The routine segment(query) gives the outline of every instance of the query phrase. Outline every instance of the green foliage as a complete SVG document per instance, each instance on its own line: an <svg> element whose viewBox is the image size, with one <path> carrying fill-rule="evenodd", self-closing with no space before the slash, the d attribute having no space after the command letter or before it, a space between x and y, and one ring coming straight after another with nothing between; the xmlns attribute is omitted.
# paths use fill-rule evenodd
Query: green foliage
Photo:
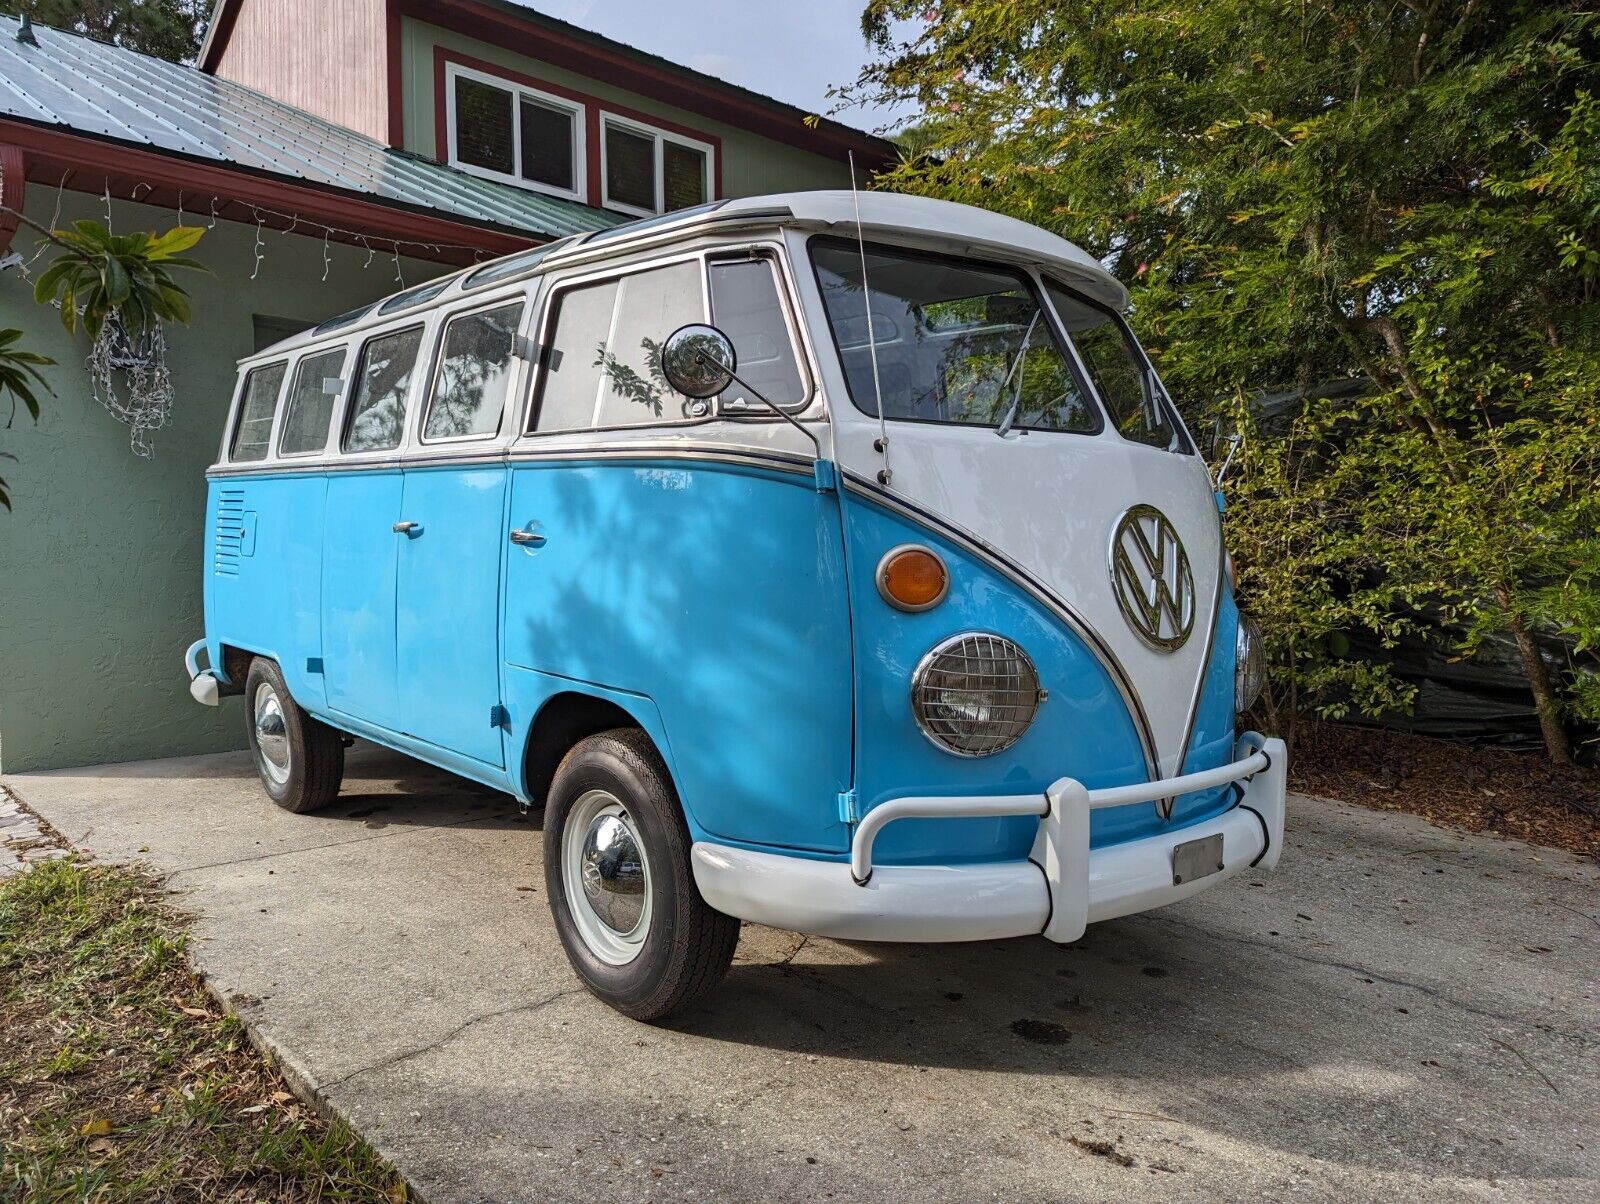
<svg viewBox="0 0 1600 1204"><path fill-rule="evenodd" d="M881 185L984 205L1054 229L1100 255L1131 288L1139 326L1197 429L1220 407L1251 425L1251 440L1230 481L1230 537L1241 567L1243 603L1261 617L1273 650L1273 700L1294 713L1386 710L1407 700L1381 667L1349 660L1337 635L1360 627L1392 642L1421 604L1443 609L1465 626L1464 653L1491 630L1513 634L1535 691L1551 756L1567 756L1561 714L1600 718L1592 650L1600 646L1600 453L1595 402L1600 390L1600 91L1595 71L1600 18L1589 4L1510 0L989 0L932 8L911 0L870 0L862 25L879 50L852 93L921 104L912 150ZM1576 661L1552 680L1536 646L1538 635L1566 637ZM1288 394L1287 414L1268 424L1251 421L1262 394ZM893 40L901 21L917 22L908 40Z"/></svg>
<svg viewBox="0 0 1600 1204"><path fill-rule="evenodd" d="M86 35L90 38L176 62L193 62L197 57L212 5L210 0L0 0L0 13L13 16L25 11L41 24Z"/></svg>
<svg viewBox="0 0 1600 1204"><path fill-rule="evenodd" d="M38 368L55 364L49 357L18 347L22 332L14 329L0 329L0 399L8 398L11 409L4 427L9 430L15 418L16 405L19 400L32 419L37 421L40 411L40 404L35 389L51 392ZM12 507L5 479L0 476L0 505L9 511ZM0 459L15 460L10 453L0 452Z"/></svg>
<svg viewBox="0 0 1600 1204"><path fill-rule="evenodd" d="M174 269L206 270L199 262L180 255L200 241L204 227L175 227L158 236L142 231L118 236L94 220L79 220L68 230L54 230L49 238L64 250L41 274L35 284L35 301L59 303L62 323L69 333L75 333L80 318L91 337L97 337L109 314L116 310L129 333L140 331L161 319L187 323L192 315L186 292L171 278Z"/></svg>

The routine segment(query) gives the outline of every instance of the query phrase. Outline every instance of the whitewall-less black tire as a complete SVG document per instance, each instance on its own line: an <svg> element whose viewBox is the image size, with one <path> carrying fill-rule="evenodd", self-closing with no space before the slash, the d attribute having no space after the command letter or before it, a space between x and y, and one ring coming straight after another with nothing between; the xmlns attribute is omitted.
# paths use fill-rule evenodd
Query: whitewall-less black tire
<svg viewBox="0 0 1600 1204"><path fill-rule="evenodd" d="M546 889L556 927L574 970L596 996L633 1019L658 1020L699 1000L721 980L731 962L739 932L738 921L710 908L698 893L689 861L690 837L673 785L657 750L642 730L622 728L587 737L572 748L556 771L545 809L544 850Z"/></svg>
<svg viewBox="0 0 1600 1204"><path fill-rule="evenodd" d="M327 805L337 797L342 779L344 754L341 733L310 716L292 699L277 663L259 656L250 665L245 686L246 718L249 742L263 786L276 804L291 812L304 813Z"/></svg>

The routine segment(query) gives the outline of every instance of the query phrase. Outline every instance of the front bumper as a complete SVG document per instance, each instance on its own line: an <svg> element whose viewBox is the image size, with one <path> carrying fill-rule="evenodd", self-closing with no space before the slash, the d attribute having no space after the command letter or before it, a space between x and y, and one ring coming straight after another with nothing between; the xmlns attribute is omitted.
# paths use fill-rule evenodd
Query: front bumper
<svg viewBox="0 0 1600 1204"><path fill-rule="evenodd" d="M1060 779L1042 795L896 799L877 806L856 826L849 865L696 842L691 861L700 893L713 908L741 919L800 932L846 939L916 942L987 940L1039 933L1059 943L1079 939L1088 924L1169 904L1202 892L1251 866L1272 869L1281 853L1285 805L1287 757L1283 741L1246 732L1236 744L1236 761L1217 769L1144 784L1090 791L1073 779ZM1034 847L1028 860L966 865L873 866L872 845L881 828L900 818L1036 815L1040 820ZM1096 849L1088 847L1091 810L1171 797L1228 783L1236 784L1236 805L1214 818L1153 836ZM1173 858L1176 846L1221 834L1223 851L1216 871L1188 881L1176 880Z"/></svg>

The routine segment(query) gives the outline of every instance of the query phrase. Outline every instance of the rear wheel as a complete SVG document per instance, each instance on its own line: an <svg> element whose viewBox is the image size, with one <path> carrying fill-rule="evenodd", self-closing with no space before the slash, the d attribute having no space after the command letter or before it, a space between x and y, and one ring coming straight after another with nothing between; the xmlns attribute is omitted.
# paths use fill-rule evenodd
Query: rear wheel
<svg viewBox="0 0 1600 1204"><path fill-rule="evenodd" d="M572 966L594 994L628 1016L649 1022L696 1002L719 982L731 961L738 937L739 922L710 908L699 895L689 863L689 834L666 768L650 740L638 729L617 729L581 740L565 757L555 775L546 806L544 862L547 894L558 931Z"/></svg>
<svg viewBox="0 0 1600 1204"><path fill-rule="evenodd" d="M264 788L276 804L292 812L303 813L327 805L337 797L343 773L344 750L340 734L304 711L292 698L275 661L259 657L252 661L246 680L248 738Z"/></svg>

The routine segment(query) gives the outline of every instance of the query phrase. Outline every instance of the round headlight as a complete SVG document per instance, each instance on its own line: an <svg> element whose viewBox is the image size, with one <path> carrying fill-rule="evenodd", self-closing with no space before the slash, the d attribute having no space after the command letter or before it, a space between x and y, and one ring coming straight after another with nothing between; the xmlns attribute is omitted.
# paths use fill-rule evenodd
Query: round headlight
<svg viewBox="0 0 1600 1204"><path fill-rule="evenodd" d="M1044 697L1035 667L1025 652L1015 643L1000 636L982 633L966 633L942 641L927 653L914 671L911 694L912 708L919 727L940 748L957 755L975 757L996 753L1014 744L1029 728Z"/></svg>
<svg viewBox="0 0 1600 1204"><path fill-rule="evenodd" d="M1248 616L1240 614L1236 639L1236 712L1243 713L1258 699L1265 681L1265 655L1258 624Z"/></svg>

